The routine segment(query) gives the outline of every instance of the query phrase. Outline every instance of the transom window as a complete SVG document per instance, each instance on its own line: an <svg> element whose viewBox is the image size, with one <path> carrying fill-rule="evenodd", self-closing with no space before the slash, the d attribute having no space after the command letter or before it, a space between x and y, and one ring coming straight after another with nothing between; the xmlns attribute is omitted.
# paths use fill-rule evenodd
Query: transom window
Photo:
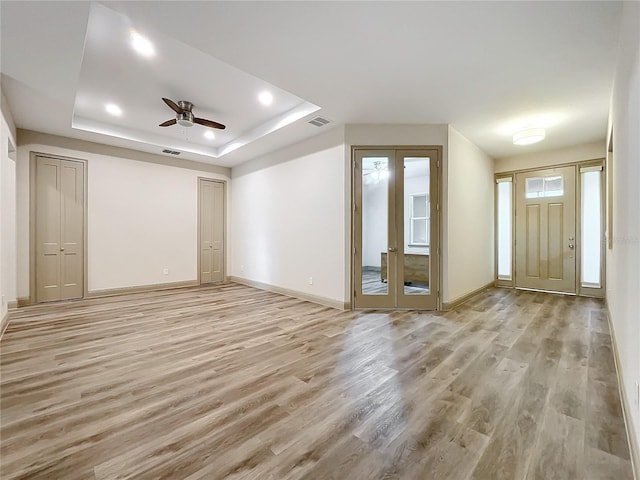
<svg viewBox="0 0 640 480"><path fill-rule="evenodd" d="M537 177L526 178L526 188L525 192L526 198L555 197L564 195L563 182L563 177L560 175L557 176Z"/></svg>

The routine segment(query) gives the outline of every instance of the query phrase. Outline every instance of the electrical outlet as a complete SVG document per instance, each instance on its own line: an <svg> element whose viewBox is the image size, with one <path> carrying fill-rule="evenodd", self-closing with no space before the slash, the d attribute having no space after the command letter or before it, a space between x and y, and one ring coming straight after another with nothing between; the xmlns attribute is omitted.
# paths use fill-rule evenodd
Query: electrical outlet
<svg viewBox="0 0 640 480"><path fill-rule="evenodd" d="M308 282L309 285L313 285L313 277L309 277Z"/></svg>
<svg viewBox="0 0 640 480"><path fill-rule="evenodd" d="M163 271L163 275L169 275L169 268L164 268Z"/></svg>

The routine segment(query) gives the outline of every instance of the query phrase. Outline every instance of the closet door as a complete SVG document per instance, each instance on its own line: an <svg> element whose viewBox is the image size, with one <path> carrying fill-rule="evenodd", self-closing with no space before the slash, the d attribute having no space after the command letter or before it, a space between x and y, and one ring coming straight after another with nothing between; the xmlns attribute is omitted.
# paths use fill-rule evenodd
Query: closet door
<svg viewBox="0 0 640 480"><path fill-rule="evenodd" d="M84 281L84 164L81 162L38 156L36 162L36 302L43 302L79 298L83 297Z"/></svg>
<svg viewBox="0 0 640 480"><path fill-rule="evenodd" d="M224 182L200 178L199 183L199 276L201 284L224 282L224 238L225 234L224 217Z"/></svg>

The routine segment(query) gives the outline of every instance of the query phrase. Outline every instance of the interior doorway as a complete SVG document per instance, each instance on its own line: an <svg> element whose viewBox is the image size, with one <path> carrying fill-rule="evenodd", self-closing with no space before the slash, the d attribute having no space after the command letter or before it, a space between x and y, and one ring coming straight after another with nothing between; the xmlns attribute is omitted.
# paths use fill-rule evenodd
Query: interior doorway
<svg viewBox="0 0 640 480"><path fill-rule="evenodd" d="M439 187L441 147L407 148L363 148L353 148L353 304L355 308L395 308L437 309L439 298Z"/></svg>
<svg viewBox="0 0 640 480"><path fill-rule="evenodd" d="M225 182L202 178L198 178L198 275L200 284L219 283L225 280L224 260L225 238L225 223L224 219L225 203Z"/></svg>

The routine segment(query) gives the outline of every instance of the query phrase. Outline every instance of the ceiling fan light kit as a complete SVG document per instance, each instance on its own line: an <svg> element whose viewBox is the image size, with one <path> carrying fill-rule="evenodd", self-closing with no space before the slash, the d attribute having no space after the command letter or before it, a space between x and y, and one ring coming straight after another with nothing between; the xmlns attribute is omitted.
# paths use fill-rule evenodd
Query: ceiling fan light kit
<svg viewBox="0 0 640 480"><path fill-rule="evenodd" d="M195 117L192 112L193 104L190 102L181 100L177 103L167 98L162 99L176 114L176 118L164 122L158 125L161 127L166 127L178 124L185 127L192 127L195 123L206 127L220 129L226 129L225 125L209 120Z"/></svg>

